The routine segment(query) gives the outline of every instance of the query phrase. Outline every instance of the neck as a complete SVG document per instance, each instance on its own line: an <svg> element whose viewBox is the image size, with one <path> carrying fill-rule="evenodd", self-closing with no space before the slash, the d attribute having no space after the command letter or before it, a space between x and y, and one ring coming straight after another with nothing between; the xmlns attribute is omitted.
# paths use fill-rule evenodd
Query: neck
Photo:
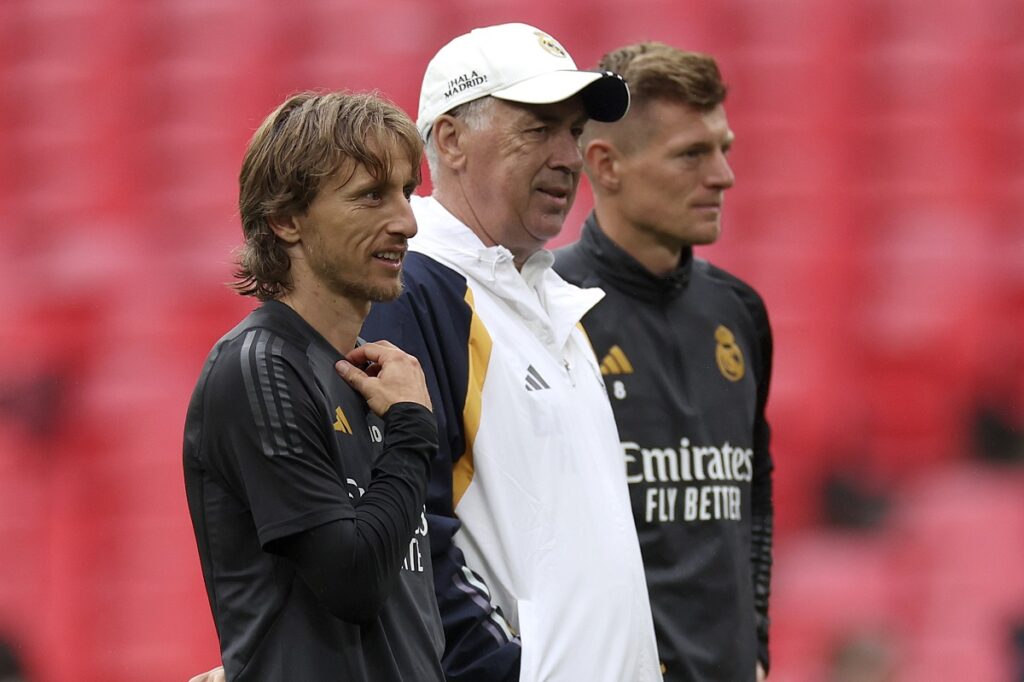
<svg viewBox="0 0 1024 682"><path fill-rule="evenodd" d="M678 267L682 252L685 245L677 241L660 238L657 234L641 229L624 216L609 203L598 200L595 211L598 223L605 234L618 246L638 262L654 276L665 277Z"/></svg>
<svg viewBox="0 0 1024 682"><path fill-rule="evenodd" d="M543 247L543 243L533 248L522 249L502 243L492 236L479 217L472 205L459 183L454 191L444 183L437 183L432 194L434 199L478 237L486 247L500 245L512 251L515 268L521 271L522 265L535 253Z"/></svg>
<svg viewBox="0 0 1024 682"><path fill-rule="evenodd" d="M459 186L454 191L445 183L437 183L431 196L450 213L474 233L487 246L493 246L498 243L485 230L472 205Z"/></svg>
<svg viewBox="0 0 1024 682"><path fill-rule="evenodd" d="M341 354L345 355L355 347L357 336L370 309L370 302L363 300L358 300L332 292L311 277L303 277L293 267L293 289L278 300L292 308Z"/></svg>

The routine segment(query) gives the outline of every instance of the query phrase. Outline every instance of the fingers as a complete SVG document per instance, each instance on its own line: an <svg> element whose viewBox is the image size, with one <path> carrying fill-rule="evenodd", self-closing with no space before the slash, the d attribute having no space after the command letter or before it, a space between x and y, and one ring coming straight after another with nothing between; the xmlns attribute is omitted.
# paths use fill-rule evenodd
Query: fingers
<svg viewBox="0 0 1024 682"><path fill-rule="evenodd" d="M406 354L393 344L384 340L365 344L354 349L345 356L347 360L361 370L367 377L377 377L385 363L400 358L405 358Z"/></svg>
<svg viewBox="0 0 1024 682"><path fill-rule="evenodd" d="M348 361L357 366L361 367L371 362L379 363L387 356L391 355L396 351L400 353L403 352L390 342L383 340L365 344L357 347L351 351L345 356Z"/></svg>
<svg viewBox="0 0 1024 682"><path fill-rule="evenodd" d="M365 344L349 352L344 359L337 362L335 368L339 375L364 397L372 411L381 416L396 402L414 402L432 408L423 372L416 358L404 352L389 342L380 341Z"/></svg>
<svg viewBox="0 0 1024 682"><path fill-rule="evenodd" d="M347 360L342 359L335 364L335 371L356 390L362 392L362 388L368 379L367 374Z"/></svg>

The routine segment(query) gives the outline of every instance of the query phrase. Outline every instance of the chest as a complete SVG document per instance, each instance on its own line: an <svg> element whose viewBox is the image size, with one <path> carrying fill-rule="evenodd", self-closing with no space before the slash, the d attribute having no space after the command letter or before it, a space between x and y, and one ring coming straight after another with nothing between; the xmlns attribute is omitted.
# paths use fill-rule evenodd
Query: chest
<svg viewBox="0 0 1024 682"><path fill-rule="evenodd" d="M321 422L318 431L322 434L327 451L336 470L342 478L351 497L358 499L365 491L370 482L374 464L382 452L384 421L371 412L362 397L334 373L332 358L319 359L314 357L313 364L317 383L316 392L320 405Z"/></svg>
<svg viewBox="0 0 1024 682"><path fill-rule="evenodd" d="M488 395L499 402L513 404L529 414L528 420L541 435L569 417L574 410L585 409L581 402L603 394L603 382L585 337L573 324L560 329L548 319L538 319L520 311L509 310L503 301L483 300L478 297L477 312L491 340L486 366L486 390Z"/></svg>
<svg viewBox="0 0 1024 682"><path fill-rule="evenodd" d="M645 303L612 293L584 318L584 324L598 358L605 385L623 440L658 438L676 439L686 436L708 442L729 440L742 443L750 442L757 400L756 344L749 321L728 305L697 307L680 300L668 305Z"/></svg>

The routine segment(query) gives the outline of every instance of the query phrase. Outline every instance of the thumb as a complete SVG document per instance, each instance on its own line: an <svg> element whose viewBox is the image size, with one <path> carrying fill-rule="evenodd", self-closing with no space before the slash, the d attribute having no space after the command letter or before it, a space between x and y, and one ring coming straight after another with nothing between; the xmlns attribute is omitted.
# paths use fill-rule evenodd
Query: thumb
<svg viewBox="0 0 1024 682"><path fill-rule="evenodd" d="M361 392L361 388L368 377L364 372L354 365L344 359L338 361L335 365L336 372L355 389Z"/></svg>

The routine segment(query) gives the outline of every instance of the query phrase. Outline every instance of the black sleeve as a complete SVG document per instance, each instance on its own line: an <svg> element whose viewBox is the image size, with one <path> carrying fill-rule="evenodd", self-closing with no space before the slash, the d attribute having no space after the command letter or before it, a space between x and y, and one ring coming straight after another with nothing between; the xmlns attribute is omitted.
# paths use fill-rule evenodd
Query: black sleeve
<svg viewBox="0 0 1024 682"><path fill-rule="evenodd" d="M355 518L339 519L281 539L266 548L289 559L307 584L333 614L342 620L358 623L369 621L375 617L394 586L410 539L419 521L424 502L429 461L437 447L437 430L433 416L427 408L414 403L399 403L391 407L385 416L384 451L378 460L366 492L355 504Z"/></svg>
<svg viewBox="0 0 1024 682"><path fill-rule="evenodd" d="M739 293L753 319L757 334L758 354L757 399L753 437L754 455L754 474L752 482L752 516L751 559L758 642L758 658L767 673L769 667L769 605L772 559L773 527L773 460L770 448L770 428L766 416L766 412L772 368L773 340L769 321L763 301L751 288L744 286Z"/></svg>

